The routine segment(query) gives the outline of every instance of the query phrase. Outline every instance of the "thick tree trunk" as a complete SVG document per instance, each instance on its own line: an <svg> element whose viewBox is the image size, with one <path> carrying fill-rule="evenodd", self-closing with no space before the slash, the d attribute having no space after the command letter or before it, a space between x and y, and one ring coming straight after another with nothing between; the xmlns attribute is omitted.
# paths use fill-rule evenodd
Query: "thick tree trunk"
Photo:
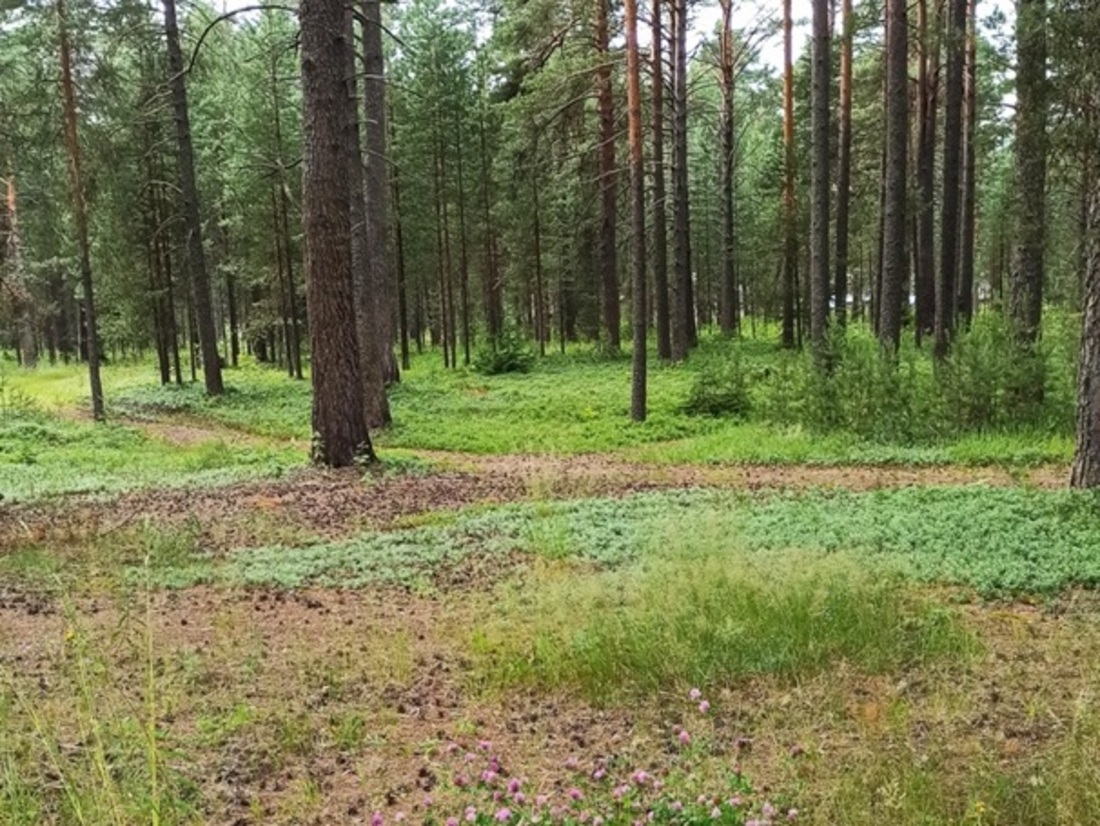
<svg viewBox="0 0 1100 826"><path fill-rule="evenodd" d="M72 74L72 58L63 0L57 1L63 103L73 211L80 262L80 279L83 297L83 308L86 327L84 341L89 373L93 418L99 422L105 418L104 400L100 371L100 356L86 204L81 151L78 132L76 99Z"/></svg>
<svg viewBox="0 0 1100 826"><path fill-rule="evenodd" d="M735 64L732 22L732 0L720 0L722 19L720 38L720 81L722 96L722 107L719 124L720 177L721 209L722 265L720 313L720 326L724 336L733 336L739 333L740 314L739 295L736 273L735 224L735 143L734 120Z"/></svg>
<svg viewBox="0 0 1100 826"><path fill-rule="evenodd" d="M664 0L653 0L651 9L652 93L652 142L653 146L654 282L657 346L658 357L665 362L672 358L669 297L667 240L668 236L664 141L665 131L664 78L664 38L662 20Z"/></svg>
<svg viewBox="0 0 1100 826"><path fill-rule="evenodd" d="M598 154L601 197L601 212L599 242L599 262L603 321L609 350L618 351L621 347L621 315L617 266L616 232L617 226L617 171L615 155L615 120L612 81L612 60L610 50L610 0L596 0L596 33L599 64L596 74L600 145Z"/></svg>
<svg viewBox="0 0 1100 826"><path fill-rule="evenodd" d="M829 10L829 0L813 0L812 31L811 173L810 286L810 334L812 350L819 363L827 363L828 334L827 330L830 274L829 259L830 173L830 126L831 44Z"/></svg>
<svg viewBox="0 0 1100 826"><path fill-rule="evenodd" d="M962 325L969 326L974 312L975 243L976 239L976 186L977 68L976 0L969 0L967 48L965 79L965 123L963 140L962 191L959 268L958 317Z"/></svg>
<svg viewBox="0 0 1100 826"><path fill-rule="evenodd" d="M178 170L187 238L187 251L193 304L195 312L203 365L204 384L208 394L217 395L224 392L210 281L207 271L190 123L183 61L176 12L175 0L163 0L170 81L177 141Z"/></svg>
<svg viewBox="0 0 1100 826"><path fill-rule="evenodd" d="M303 219L306 254L308 310L312 363L314 460L335 467L348 466L360 458L374 459L363 410L355 322L349 216L345 78L352 44L347 39L343 4L337 0L302 0L300 7L300 44L303 104Z"/></svg>
<svg viewBox="0 0 1100 826"><path fill-rule="evenodd" d="M937 283L935 257L935 157L938 105L939 48L938 23L930 25L928 8L929 0L918 0L919 59L918 82L918 129L916 153L916 194L914 259L915 330L918 346L926 335L935 333L938 349L940 337L937 325Z"/></svg>
<svg viewBox="0 0 1100 826"><path fill-rule="evenodd" d="M1086 251L1086 284L1084 300L1083 336L1079 359L1077 394L1077 434L1075 454L1071 476L1071 487L1090 488L1100 487L1100 177L1091 182L1088 243Z"/></svg>
<svg viewBox="0 0 1100 826"><path fill-rule="evenodd" d="M1047 78L1046 0L1017 0L1016 138L1015 143L1016 242L1009 289L1009 314L1017 341L1029 348L1038 338L1041 320L1044 272L1044 250L1046 238L1047 112Z"/></svg>
<svg viewBox="0 0 1100 826"><path fill-rule="evenodd" d="M399 171L395 165L391 176L394 236L397 274L398 321L400 338L401 368L407 370L411 367L410 350L410 336L405 255L404 232L400 197L401 191Z"/></svg>
<svg viewBox="0 0 1100 826"><path fill-rule="evenodd" d="M840 75L839 132L836 221L836 265L834 291L835 312L837 324L842 328L846 322L848 289L850 204L851 195L852 137L852 75L854 20L852 0L842 0L842 36L840 56ZM859 296L855 291L853 297L853 315L858 305Z"/></svg>
<svg viewBox="0 0 1100 826"><path fill-rule="evenodd" d="M936 295L936 353L941 357L946 355L949 340L955 328L958 297L959 232L963 136L964 70L966 47L966 0L948 0L947 55L943 164L943 195L942 199L940 263Z"/></svg>
<svg viewBox="0 0 1100 826"><path fill-rule="evenodd" d="M388 425L391 420L385 385L384 369L385 351L389 349L388 326L382 319L389 316L385 308L385 235L377 236L368 209L378 207L372 201L375 196L373 189L365 188L363 156L359 118L359 102L355 55L352 47L347 53L345 110L346 116L347 177L353 278L358 357L364 414L368 428L375 429ZM354 45L354 16L349 8L345 13L347 42ZM372 270L379 266L377 259L381 259L382 277ZM388 192L388 181L384 176L381 187Z"/></svg>
<svg viewBox="0 0 1100 826"><path fill-rule="evenodd" d="M887 48L886 53L886 149L884 181L883 272L880 298L878 335L883 345L891 354L900 346L903 292L907 278L906 235L906 205L907 197L906 186L909 121L908 90L908 25L906 0L887 0L886 7Z"/></svg>
<svg viewBox="0 0 1100 826"><path fill-rule="evenodd" d="M632 288L632 329L633 333L631 419L637 422L645 421L647 412L646 384L647 365L646 340L648 321L646 307L645 176L642 140L642 120L637 21L637 0L625 0L625 15L627 62L628 137L630 161Z"/></svg>

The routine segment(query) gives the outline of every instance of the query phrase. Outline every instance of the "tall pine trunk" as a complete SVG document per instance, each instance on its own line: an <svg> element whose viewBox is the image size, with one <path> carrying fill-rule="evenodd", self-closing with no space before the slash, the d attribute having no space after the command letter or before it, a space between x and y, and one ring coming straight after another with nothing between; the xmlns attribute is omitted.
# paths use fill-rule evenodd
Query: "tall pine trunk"
<svg viewBox="0 0 1100 826"><path fill-rule="evenodd" d="M653 0L651 10L652 95L653 190L654 284L657 345L658 358L665 361L670 360L672 356L668 272L667 227L667 195L665 177L665 164L664 141L665 134L664 75L664 38L662 20L664 0Z"/></svg>
<svg viewBox="0 0 1100 826"><path fill-rule="evenodd" d="M941 357L946 355L949 339L955 329L958 293L959 232L962 161L966 39L966 0L948 0L947 43L947 74L946 78L943 165L943 194L942 198L940 264L937 281L936 302L936 352Z"/></svg>
<svg viewBox="0 0 1100 826"><path fill-rule="evenodd" d="M616 232L617 228L617 171L615 155L615 120L612 81L612 60L610 50L610 0L596 0L596 31L598 58L599 62L596 75L599 122L599 175L601 195L601 210L599 244L599 263L603 319L609 349L616 352L621 348L621 315L617 266Z"/></svg>
<svg viewBox="0 0 1100 826"><path fill-rule="evenodd" d="M80 278L86 329L84 342L89 373L93 418L99 422L105 418L104 399L100 371L100 356L98 330L90 252L90 244L82 160L78 131L76 98L72 74L72 57L63 0L58 0L57 8L64 116L74 220L80 261Z"/></svg>
<svg viewBox="0 0 1100 826"><path fill-rule="evenodd" d="M210 280L207 270L197 184L184 69L176 11L175 0L163 0L170 86L174 113L177 143L178 171L187 239L187 253L193 305L201 352L205 390L210 395L220 395L224 390L221 370Z"/></svg>
<svg viewBox="0 0 1100 826"><path fill-rule="evenodd" d="M884 168L883 247L883 262L879 304L879 339L889 353L895 353L900 345L903 293L907 277L906 209L907 197L906 185L909 121L908 88L908 25L906 0L886 0L886 150Z"/></svg>
<svg viewBox="0 0 1100 826"><path fill-rule="evenodd" d="M848 285L852 150L852 74L854 18L851 0L842 0L842 37L840 53L839 137L837 185L836 228L836 263L834 293L836 319L838 326L842 327L846 324ZM854 294L853 313L858 305L860 296Z"/></svg>
<svg viewBox="0 0 1100 826"><path fill-rule="evenodd" d="M810 334L812 350L819 363L827 362L828 333L827 329L830 274L829 261L830 167L830 125L831 45L829 11L829 0L813 0L812 29L811 170L810 286Z"/></svg>
<svg viewBox="0 0 1100 826"><path fill-rule="evenodd" d="M628 137L630 164L632 286L632 330L633 334L631 418L638 423L645 420L647 411L646 386L647 373L646 333L647 335L645 240L645 175L642 140L642 121L637 22L637 0L625 0L625 17L627 60L627 85Z"/></svg>
<svg viewBox="0 0 1100 826"><path fill-rule="evenodd" d="M925 335L937 333L937 289L935 251L935 157L938 105L939 52L938 21L931 23L929 19L929 0L918 0L918 29L919 47L916 170L915 249L914 287L915 299L915 328L917 343L921 343Z"/></svg>
<svg viewBox="0 0 1100 826"><path fill-rule="evenodd" d="M671 175L672 179L674 208L673 228L674 246L673 312L676 317L672 328L672 360L682 361L696 342L695 310L691 250L687 120L687 12L687 0L671 0L671 9L673 138Z"/></svg>
<svg viewBox="0 0 1100 826"><path fill-rule="evenodd" d="M782 347L794 350L796 343L797 241L794 190L795 158L794 133L793 34L792 5L791 0L784 0L783 15L784 43L784 87L783 98L784 120L783 135L784 159L783 210L782 214L784 243L782 266Z"/></svg>
<svg viewBox="0 0 1100 826"><path fill-rule="evenodd" d="M738 335L740 319L739 292L736 275L735 222L735 143L734 120L735 64L732 22L732 0L720 0L722 19L720 38L720 79L722 102L719 124L719 161L721 205L722 270L720 312L720 326L724 336Z"/></svg>
<svg viewBox="0 0 1100 826"><path fill-rule="evenodd" d="M303 105L303 226L305 241L309 325L312 362L314 460L332 467L348 466L361 457L374 459L364 416L356 340L348 188L346 73L353 44L348 41L343 3L338 0L302 0L300 7L300 45Z"/></svg>
<svg viewBox="0 0 1100 826"><path fill-rule="evenodd" d="M1017 0L1017 40L1015 170L1015 227L1016 243L1010 279L1008 309L1015 337L1026 348L1030 348L1038 338L1041 321L1046 230L1047 120L1047 78L1046 0Z"/></svg>
<svg viewBox="0 0 1100 826"><path fill-rule="evenodd" d="M1086 274L1084 301L1083 334L1079 359L1077 393L1077 430L1075 454L1071 476L1071 487L1090 488L1100 487L1100 177L1094 176L1090 184L1087 243L1085 254Z"/></svg>
<svg viewBox="0 0 1100 826"><path fill-rule="evenodd" d="M958 297L958 320L964 326L969 326L974 312L974 290L976 223L976 178L977 172L976 153L977 101L977 65L976 0L969 0L967 46L965 80L965 124L963 136L962 195L960 226L959 282Z"/></svg>

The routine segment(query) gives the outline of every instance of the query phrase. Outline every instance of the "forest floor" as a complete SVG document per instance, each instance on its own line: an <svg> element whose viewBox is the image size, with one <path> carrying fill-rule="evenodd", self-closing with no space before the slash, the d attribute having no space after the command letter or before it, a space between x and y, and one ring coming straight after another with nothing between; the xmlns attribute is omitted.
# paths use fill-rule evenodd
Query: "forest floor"
<svg viewBox="0 0 1100 826"><path fill-rule="evenodd" d="M379 440L386 462L378 472L315 470L300 461L309 444L277 404L216 410L148 403L138 382L107 432L79 420L63 392L0 432L0 823L327 824L467 821L588 823L690 823L797 822L840 824L1072 824L1100 822L1100 601L1088 587L1100 581L1100 504L1062 489L1067 471L1056 450L1039 461L864 461L799 454L773 461L681 461L676 441L716 438L716 431L578 450L576 443L494 452L466 443L424 445L399 428ZM524 447L521 435L503 434L505 448Z"/></svg>

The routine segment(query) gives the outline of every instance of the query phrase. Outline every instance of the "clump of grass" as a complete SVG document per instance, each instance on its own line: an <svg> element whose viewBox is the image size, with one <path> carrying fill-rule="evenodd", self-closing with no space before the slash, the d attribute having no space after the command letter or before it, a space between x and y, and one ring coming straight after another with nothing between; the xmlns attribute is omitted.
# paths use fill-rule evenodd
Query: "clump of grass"
<svg viewBox="0 0 1100 826"><path fill-rule="evenodd" d="M574 687L593 702L604 702L622 693L647 693L687 684L708 685L761 674L796 679L843 661L870 672L887 672L946 656L963 656L975 650L975 643L950 614L915 595L898 577L869 571L850 557L787 553L763 555L724 552L708 542L654 559L636 568L543 584L533 594L522 592L506 604L498 621L475 638L482 676L490 683Z"/></svg>

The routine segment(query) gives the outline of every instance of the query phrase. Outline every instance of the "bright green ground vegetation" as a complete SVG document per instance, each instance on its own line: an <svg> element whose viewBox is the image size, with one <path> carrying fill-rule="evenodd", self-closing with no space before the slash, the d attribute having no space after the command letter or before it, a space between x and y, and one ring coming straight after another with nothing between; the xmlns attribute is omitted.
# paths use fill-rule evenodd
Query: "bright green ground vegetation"
<svg viewBox="0 0 1100 826"><path fill-rule="evenodd" d="M928 354L911 347L902 352L900 370L888 369L867 333L853 330L843 359L831 378L818 377L804 357L780 352L769 339L732 344L710 340L686 365L654 368L650 376L650 416L643 425L629 422L629 362L579 350L534 361L532 372L486 376L471 369L443 370L435 354L420 355L392 393L395 426L375 436L380 449L557 454L614 452L626 458L656 463L881 464L998 464L1018 466L1068 462L1072 451L1072 328L1050 334L1042 362L1023 366L1004 344L1002 329L989 320L960 342L951 365L934 371ZM250 366L227 372L227 394L208 400L198 385L159 387L150 364L109 366L105 371L111 426L99 429L73 418L86 399L85 377L78 367L43 368L26 375L13 366L0 367L0 494L21 499L68 491L115 491L152 484L206 483L277 474L306 461L309 441L309 386L272 369ZM1014 403L1014 389L1042 374L1048 390L1040 406ZM195 426L197 433L172 433L169 425Z"/></svg>

